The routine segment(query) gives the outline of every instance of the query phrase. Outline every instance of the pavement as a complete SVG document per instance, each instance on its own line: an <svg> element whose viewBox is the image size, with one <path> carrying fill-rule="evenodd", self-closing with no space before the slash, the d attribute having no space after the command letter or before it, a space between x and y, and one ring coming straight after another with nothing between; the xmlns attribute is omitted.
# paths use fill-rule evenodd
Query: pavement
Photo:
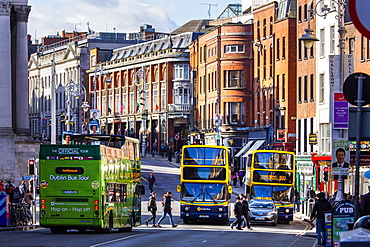
<svg viewBox="0 0 370 247"><path fill-rule="evenodd" d="M303 236L316 238L316 233L315 229L309 222L309 217L297 211L294 215L294 220L301 221L302 224L306 226L304 230L301 235ZM41 226L37 224L33 225L25 226L17 226L13 227L7 226L0 226L0 232L3 231L24 231L31 230L39 228L41 228ZM149 154L143 159L152 159L161 160L170 164L176 167L180 167L180 163L176 163L174 158L171 162L167 160L167 157L164 157L156 155L153 158L151 154ZM237 196L238 195L242 193L244 193L244 188L241 186L236 186L238 187L233 187L233 194Z"/></svg>

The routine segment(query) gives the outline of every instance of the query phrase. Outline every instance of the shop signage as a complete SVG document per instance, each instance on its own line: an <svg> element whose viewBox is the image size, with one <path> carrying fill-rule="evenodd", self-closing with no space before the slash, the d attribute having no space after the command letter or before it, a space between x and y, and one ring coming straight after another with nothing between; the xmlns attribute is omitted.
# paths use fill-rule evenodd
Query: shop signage
<svg viewBox="0 0 370 247"><path fill-rule="evenodd" d="M310 133L309 136L309 144L312 145L317 145L318 141L317 136L318 135L314 133Z"/></svg>
<svg viewBox="0 0 370 247"><path fill-rule="evenodd" d="M342 200L335 204L333 208L332 227L332 244L333 242L332 246L339 246L340 240L340 233L344 232L349 230L347 223L352 222L354 222L354 214L355 210L353 202L352 202L348 200Z"/></svg>

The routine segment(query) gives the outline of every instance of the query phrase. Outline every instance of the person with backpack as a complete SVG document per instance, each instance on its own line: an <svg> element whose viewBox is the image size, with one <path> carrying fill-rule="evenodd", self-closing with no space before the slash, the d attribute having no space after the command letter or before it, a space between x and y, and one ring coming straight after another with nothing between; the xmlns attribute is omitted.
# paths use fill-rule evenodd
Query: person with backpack
<svg viewBox="0 0 370 247"><path fill-rule="evenodd" d="M157 226L160 227L161 227L160 224L162 221L166 216L168 213L170 223L174 229L176 227L178 226L174 224L172 216L172 208L171 206L172 192L168 191L167 193L162 200L163 213L161 217L157 223Z"/></svg>
<svg viewBox="0 0 370 247"><path fill-rule="evenodd" d="M19 187L17 187L12 191L11 202L14 203L20 203L22 199L20 189L19 191Z"/></svg>
<svg viewBox="0 0 370 247"><path fill-rule="evenodd" d="M157 225L155 223L157 207L156 202L156 193L154 192L152 192L147 205L148 209L148 211L150 211L152 215L152 217L145 221L146 226L148 226L149 222L152 221L153 223L152 227L157 227Z"/></svg>

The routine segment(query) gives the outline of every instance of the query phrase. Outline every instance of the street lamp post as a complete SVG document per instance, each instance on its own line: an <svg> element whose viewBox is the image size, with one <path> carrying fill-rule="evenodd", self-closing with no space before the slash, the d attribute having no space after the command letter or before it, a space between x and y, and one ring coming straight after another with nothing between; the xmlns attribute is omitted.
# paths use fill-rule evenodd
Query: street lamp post
<svg viewBox="0 0 370 247"><path fill-rule="evenodd" d="M66 84L67 102L67 120L66 118L67 131L71 131L70 125L72 124L71 117L71 104L72 96L73 96L77 99L78 99L82 96L84 96L85 97L83 103L81 107L83 109L84 113L86 113L90 107L87 101L86 100L86 90L84 86L82 84L74 82L75 81L70 80L70 82Z"/></svg>
<svg viewBox="0 0 370 247"><path fill-rule="evenodd" d="M97 85L97 79L99 75L104 75L108 73L109 74L104 67L100 65L101 66L96 65L94 70L93 87L94 85L93 89L94 97L92 109L97 109L97 101L96 92L97 88L96 83ZM107 84L111 82L111 80L109 76L106 77L105 81Z"/></svg>
<svg viewBox="0 0 370 247"><path fill-rule="evenodd" d="M142 152L142 157L145 157L146 155L146 150L147 146L146 141L146 133L147 129L146 125L147 117L148 117L147 112L145 109L145 66L144 69L139 69L135 74L136 79L135 83L139 83L139 79L142 83L142 88L140 92L141 94L141 98L140 98L142 102L141 101L142 109L142 128L141 132Z"/></svg>
<svg viewBox="0 0 370 247"><path fill-rule="evenodd" d="M339 59L340 63L339 67L340 79L340 86L336 88L340 90L340 92L344 81L344 68L343 70L344 62L343 58L344 56L344 20L346 5L346 0L335 0L331 1L337 6L332 8L327 5L323 5L320 10L320 12L317 11L319 3L322 5L324 0L319 0L316 4L313 9L308 9L309 16L308 19L308 29L305 29L306 33L302 35L302 37L298 39L304 42L304 44L307 49L311 48L314 42L319 41L312 33L313 31L310 27L309 21L311 14L315 14L325 19L330 13L337 13L336 20L337 18L338 24L339 42L338 46L340 50L339 55ZM338 180L338 189L335 201L340 201L344 199L344 184L342 175L339 175ZM340 131L339 136L343 136L343 130L338 130Z"/></svg>

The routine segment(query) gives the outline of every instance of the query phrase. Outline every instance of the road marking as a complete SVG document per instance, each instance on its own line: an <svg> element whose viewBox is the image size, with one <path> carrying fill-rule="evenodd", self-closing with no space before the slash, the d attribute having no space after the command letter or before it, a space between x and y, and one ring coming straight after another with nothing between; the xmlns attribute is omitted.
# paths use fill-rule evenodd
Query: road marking
<svg viewBox="0 0 370 247"><path fill-rule="evenodd" d="M142 234L138 234L122 238L109 241L101 243L94 245L88 246L90 247L94 247L101 246L107 244L108 244L119 241L131 238L136 237L143 235L145 235L148 233L140 233Z"/></svg>

